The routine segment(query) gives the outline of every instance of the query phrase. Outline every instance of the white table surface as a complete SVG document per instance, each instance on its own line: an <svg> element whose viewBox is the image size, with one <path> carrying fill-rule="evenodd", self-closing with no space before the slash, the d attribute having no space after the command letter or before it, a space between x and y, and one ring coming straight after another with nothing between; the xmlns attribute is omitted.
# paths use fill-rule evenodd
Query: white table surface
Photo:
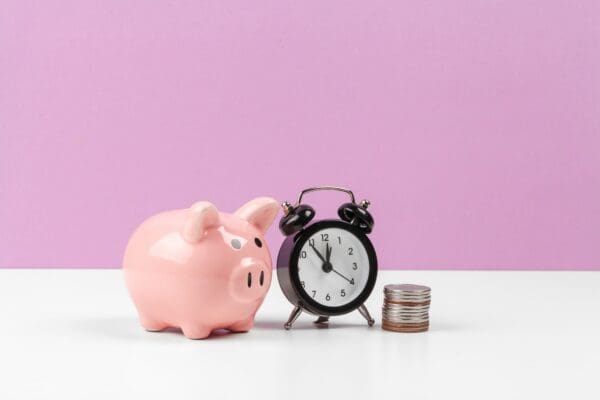
<svg viewBox="0 0 600 400"><path fill-rule="evenodd" d="M304 314L289 333L281 328L291 309L275 280L251 332L244 334L224 334L202 341L190 341L177 332L148 333L139 326L119 270L0 270L0 399L213 399L230 398L283 399L373 399L391 396L395 399L600 399L600 272L471 272L409 271L381 272L376 289L367 304L378 324L369 329L358 313L333 318L329 328L316 328ZM405 334L386 332L379 327L383 283L420 283L432 286L431 330L427 333Z"/></svg>

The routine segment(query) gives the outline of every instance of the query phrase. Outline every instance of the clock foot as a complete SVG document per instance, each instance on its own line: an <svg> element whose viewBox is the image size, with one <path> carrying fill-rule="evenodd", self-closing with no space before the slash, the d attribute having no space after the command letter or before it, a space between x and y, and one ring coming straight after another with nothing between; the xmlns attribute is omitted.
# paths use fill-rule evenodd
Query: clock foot
<svg viewBox="0 0 600 400"><path fill-rule="evenodd" d="M324 324L329 322L329 317L327 316L320 316L313 322L316 324Z"/></svg>
<svg viewBox="0 0 600 400"><path fill-rule="evenodd" d="M298 306L296 306L291 313L288 319L288 320L284 325L285 330L290 330L293 324L302 312L302 309Z"/></svg>
<svg viewBox="0 0 600 400"><path fill-rule="evenodd" d="M369 327L371 327L373 326L375 321L374 320L371 316L367 309L365 305L363 303L358 309L359 313L366 319Z"/></svg>

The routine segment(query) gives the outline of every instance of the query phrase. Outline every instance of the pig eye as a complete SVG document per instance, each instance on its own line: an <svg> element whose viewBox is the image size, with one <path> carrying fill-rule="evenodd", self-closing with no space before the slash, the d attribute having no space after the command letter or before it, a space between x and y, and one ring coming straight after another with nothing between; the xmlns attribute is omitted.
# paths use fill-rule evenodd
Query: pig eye
<svg viewBox="0 0 600 400"><path fill-rule="evenodd" d="M232 239L231 242L231 246L235 249L240 249L241 247L241 243L239 239Z"/></svg>
<svg viewBox="0 0 600 400"><path fill-rule="evenodd" d="M256 245L260 248L262 247L262 242L259 238L255 238L254 240Z"/></svg>

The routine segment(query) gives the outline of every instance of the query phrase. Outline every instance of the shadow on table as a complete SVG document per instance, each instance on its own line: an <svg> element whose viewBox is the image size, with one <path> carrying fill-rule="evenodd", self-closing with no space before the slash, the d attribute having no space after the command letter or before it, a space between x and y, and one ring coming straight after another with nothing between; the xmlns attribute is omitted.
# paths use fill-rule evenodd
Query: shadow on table
<svg viewBox="0 0 600 400"><path fill-rule="evenodd" d="M333 329L367 329L369 328L366 323L352 323L340 322L333 318L328 324L315 324L311 321L298 321L293 325L292 330L296 330ZM429 332L448 332L463 331L468 328L455 323L443 321L432 321ZM254 329L259 330L284 330L283 325L286 321L282 319L280 320L256 320ZM381 322L377 322L371 329L381 330Z"/></svg>
<svg viewBox="0 0 600 400"><path fill-rule="evenodd" d="M338 321L331 319L328 323L320 324L316 324L309 320L296 321L291 330L309 330L320 329L327 330L345 328L343 329L354 328L368 328L367 323L349 323ZM284 324L287 320L283 319L276 319L268 320L260 319L255 321L254 328L258 330L277 330L284 331Z"/></svg>
<svg viewBox="0 0 600 400"><path fill-rule="evenodd" d="M69 328L84 332L96 337L100 336L106 338L134 341L149 339L170 337L174 339L179 338L189 340L185 338L180 329L176 328L168 328L162 331L156 332L149 332L143 329L135 317L103 317L105 318L82 319L75 321L71 321L67 324ZM369 329L366 324L354 323L346 323L333 320L326 324L315 324L310 320L304 321L297 321L292 328L293 331L304 330L326 330L349 329ZM277 319L260 319L256 321L252 331L278 331L285 332L283 325L285 321ZM230 339L243 334L230 332L224 329L219 329L214 331L209 338L210 340L221 339ZM375 329L378 327L374 327L370 329Z"/></svg>
<svg viewBox="0 0 600 400"><path fill-rule="evenodd" d="M149 339L170 337L174 339L180 338L187 340L179 328L168 328L164 330L155 332L150 332L141 327L136 317L106 317L100 318L72 321L66 324L69 328L84 332L94 336L124 340L132 340L136 341ZM253 330L279 330L283 331L283 325L278 321L257 321ZM225 329L218 329L213 331L208 339L213 340L220 339L230 339L243 334L229 331Z"/></svg>
<svg viewBox="0 0 600 400"><path fill-rule="evenodd" d="M135 317L107 317L100 318L72 321L68 324L70 328L85 332L91 336L131 341L150 340L157 340L164 341L166 337L170 340L188 340L178 328L169 328L159 332L149 332L143 329ZM308 320L296 321L291 331L324 330L372 331L382 331L379 323L369 328L366 323L348 323L333 319L327 324L316 324ZM286 332L283 327L284 319L257 319L252 331L256 332L265 331L277 331ZM429 333L452 333L461 331L466 329L466 327L443 321L433 321ZM213 332L207 340L231 340L245 333L233 333L223 329L219 329Z"/></svg>
<svg viewBox="0 0 600 400"><path fill-rule="evenodd" d="M140 332L145 332L138 322L136 318L126 317L104 317L106 318L82 319L70 322L71 329L77 329L94 335L128 340L135 339L139 339Z"/></svg>

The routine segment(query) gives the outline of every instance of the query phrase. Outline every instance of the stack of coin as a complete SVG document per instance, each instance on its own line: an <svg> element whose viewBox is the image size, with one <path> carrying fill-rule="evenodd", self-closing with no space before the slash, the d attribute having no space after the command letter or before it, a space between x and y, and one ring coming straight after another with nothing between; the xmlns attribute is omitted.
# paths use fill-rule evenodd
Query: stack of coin
<svg viewBox="0 0 600 400"><path fill-rule="evenodd" d="M382 328L389 331L402 332L423 332L429 330L429 309L431 298L431 289L426 286L407 284L392 284L384 286L384 302L382 310Z"/></svg>

